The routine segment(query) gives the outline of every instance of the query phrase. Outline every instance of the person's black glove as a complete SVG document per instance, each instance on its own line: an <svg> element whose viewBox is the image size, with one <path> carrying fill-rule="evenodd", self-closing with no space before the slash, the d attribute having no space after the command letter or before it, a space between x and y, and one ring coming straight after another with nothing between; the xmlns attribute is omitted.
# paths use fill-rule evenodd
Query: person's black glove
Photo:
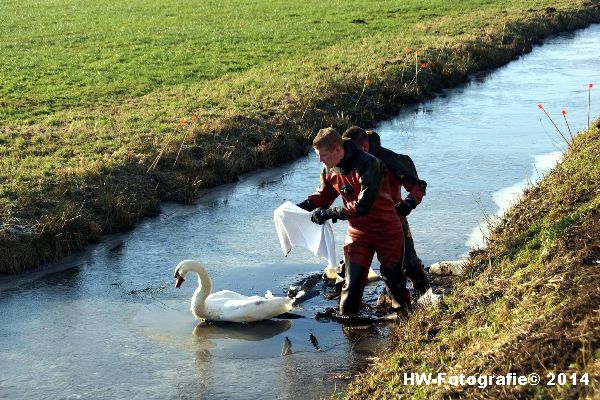
<svg viewBox="0 0 600 400"><path fill-rule="evenodd" d="M414 199L410 197L408 197L404 200L402 200L395 205L396 213L397 211L398 215L404 216L408 216L413 209L416 208L416 203Z"/></svg>
<svg viewBox="0 0 600 400"><path fill-rule="evenodd" d="M307 199L297 204L296 205L300 208L306 211L312 211L316 208L315 207L309 199Z"/></svg>
<svg viewBox="0 0 600 400"><path fill-rule="evenodd" d="M311 216L311 221L315 223L320 225L324 224L327 220L331 219L333 223L336 223L338 219L344 219L342 210L338 208L330 208L326 209L321 208L314 210Z"/></svg>

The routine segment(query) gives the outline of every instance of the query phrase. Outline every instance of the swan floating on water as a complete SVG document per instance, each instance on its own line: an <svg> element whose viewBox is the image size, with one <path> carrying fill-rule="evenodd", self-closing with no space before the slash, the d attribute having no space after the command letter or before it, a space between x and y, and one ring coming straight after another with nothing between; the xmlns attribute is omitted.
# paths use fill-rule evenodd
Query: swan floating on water
<svg viewBox="0 0 600 400"><path fill-rule="evenodd" d="M267 320L292 310L292 299L287 297L274 297L268 290L265 297L255 296L250 297L228 290L224 290L211 294L212 282L205 268L198 262L191 260L184 260L179 263L175 270L176 287L180 288L190 270L196 272L198 276L198 286L191 299L191 310L196 319L201 320L214 321L249 322Z"/></svg>

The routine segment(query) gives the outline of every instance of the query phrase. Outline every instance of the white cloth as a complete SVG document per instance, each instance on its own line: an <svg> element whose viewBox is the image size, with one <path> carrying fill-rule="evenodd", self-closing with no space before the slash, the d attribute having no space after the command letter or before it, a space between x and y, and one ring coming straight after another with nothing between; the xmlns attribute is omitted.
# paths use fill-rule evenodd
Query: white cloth
<svg viewBox="0 0 600 400"><path fill-rule="evenodd" d="M314 224L311 220L311 213L302 209L288 200L274 211L274 219L275 225L282 250L285 256L291 251L293 247L303 247L308 249L314 254L327 260L330 266L334 267L337 266L337 260L335 252L335 241L332 227L330 222L326 221L323 225Z"/></svg>

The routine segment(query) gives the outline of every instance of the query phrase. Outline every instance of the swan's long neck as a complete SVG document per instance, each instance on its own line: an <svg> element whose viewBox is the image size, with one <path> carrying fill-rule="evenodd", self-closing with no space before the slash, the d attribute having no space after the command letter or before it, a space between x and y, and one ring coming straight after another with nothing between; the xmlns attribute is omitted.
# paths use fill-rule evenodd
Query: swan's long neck
<svg viewBox="0 0 600 400"><path fill-rule="evenodd" d="M199 263L190 261L185 264L182 268L182 272L185 271L185 272L192 271L196 272L198 276L198 288L196 289L192 298L192 309L203 307L206 299L210 293L212 289L212 282L205 268Z"/></svg>

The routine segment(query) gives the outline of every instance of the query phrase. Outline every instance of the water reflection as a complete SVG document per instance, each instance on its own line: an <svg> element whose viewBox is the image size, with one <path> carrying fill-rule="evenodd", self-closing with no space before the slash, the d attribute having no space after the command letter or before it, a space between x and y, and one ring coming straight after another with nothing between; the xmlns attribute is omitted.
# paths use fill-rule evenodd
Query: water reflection
<svg viewBox="0 0 600 400"><path fill-rule="evenodd" d="M112 247L107 250L107 257L117 258L121 256L123 253L125 245L125 241L120 241Z"/></svg>
<svg viewBox="0 0 600 400"><path fill-rule="evenodd" d="M268 320L246 324L232 323L219 323L203 322L197 325L193 331L192 350L194 353L196 363L205 363L210 362L213 356L220 358L229 358L234 357L239 358L248 356L238 350L232 353L230 349L235 348L237 344L236 341L245 341L260 342L278 335L291 328L291 321L287 320ZM260 354L260 350L255 347L251 353ZM276 356L267 352L263 356ZM269 343L269 350L274 349ZM257 345L259 348L263 346ZM202 368L206 368L205 364Z"/></svg>
<svg viewBox="0 0 600 400"><path fill-rule="evenodd" d="M194 342L197 344L214 339L230 339L248 341L260 341L271 338L284 332L291 327L291 320L268 320L244 324L234 323L225 323L203 322L197 325L193 330L193 334L197 340Z"/></svg>

